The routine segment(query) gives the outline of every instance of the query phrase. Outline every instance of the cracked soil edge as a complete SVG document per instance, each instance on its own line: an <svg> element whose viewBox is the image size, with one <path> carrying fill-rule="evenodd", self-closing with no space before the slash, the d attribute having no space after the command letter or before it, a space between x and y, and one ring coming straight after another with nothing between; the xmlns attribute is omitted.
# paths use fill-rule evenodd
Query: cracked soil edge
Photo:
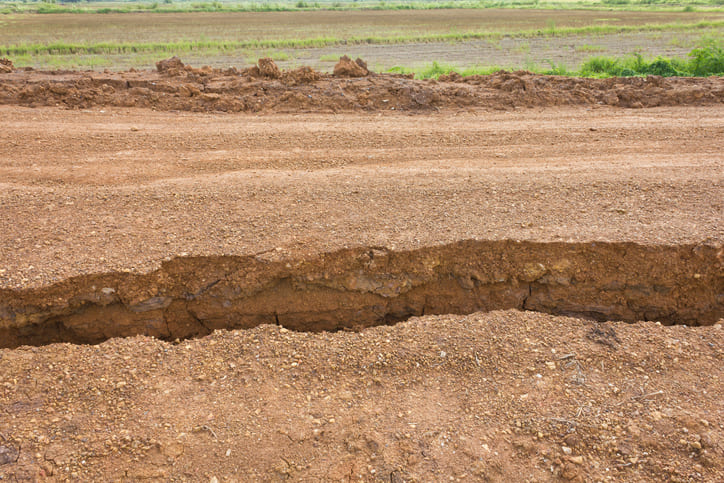
<svg viewBox="0 0 724 483"><path fill-rule="evenodd" d="M269 323L300 331L357 329L400 321L413 316L450 313L459 314L513 308L605 320L656 320L665 324L712 325L724 316L724 256L722 247L705 245L647 246L630 243L548 243L501 241L467 241L408 251L394 251L373 247L346 249L301 260L268 261L260 256L179 257L164 263L159 270L146 274L110 273L74 277L54 285L37 289L0 290L0 348L61 342L98 343L113 337L145 335L169 340L203 336L217 329L242 329Z"/></svg>

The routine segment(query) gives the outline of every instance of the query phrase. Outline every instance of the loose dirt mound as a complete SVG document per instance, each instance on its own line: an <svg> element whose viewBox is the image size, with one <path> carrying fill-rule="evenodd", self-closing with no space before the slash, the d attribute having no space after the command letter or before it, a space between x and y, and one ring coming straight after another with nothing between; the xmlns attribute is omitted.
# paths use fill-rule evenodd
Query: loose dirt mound
<svg viewBox="0 0 724 483"><path fill-rule="evenodd" d="M0 73L9 73L13 71L14 69L13 62L6 58L0 58Z"/></svg>
<svg viewBox="0 0 724 483"><path fill-rule="evenodd" d="M261 59L258 66L242 70L234 69L191 68L175 58L159 62L156 72L89 73L85 72L16 72L5 75L0 86L0 103L36 106L46 105L85 108L96 106L146 107L161 110L246 112L266 112L418 110L473 108L509 109L517 107L568 105L605 105L631 108L667 105L698 105L724 102L724 78L663 78L659 77L591 79L536 75L528 72L499 72L493 75L464 77L454 74L436 80L416 80L394 74L370 74L363 77L337 77L304 68L281 73L271 59ZM341 75L366 72L363 62L344 61Z"/></svg>
<svg viewBox="0 0 724 483"><path fill-rule="evenodd" d="M259 72L262 77L267 77L273 79L277 79L281 77L281 71L275 63L271 58L260 58L258 61L258 66Z"/></svg>
<svg viewBox="0 0 724 483"><path fill-rule="evenodd" d="M168 75L178 75L183 71L185 66L179 57L175 56L169 59L162 60L156 63L156 68L159 73L164 73Z"/></svg>
<svg viewBox="0 0 724 483"><path fill-rule="evenodd" d="M293 70L283 72L282 76L285 83L289 85L312 83L321 79L320 73L315 71L309 67L303 66Z"/></svg>
<svg viewBox="0 0 724 483"><path fill-rule="evenodd" d="M364 77L370 74L365 62L359 58L353 61L346 55L341 58L334 68L334 76L339 77Z"/></svg>

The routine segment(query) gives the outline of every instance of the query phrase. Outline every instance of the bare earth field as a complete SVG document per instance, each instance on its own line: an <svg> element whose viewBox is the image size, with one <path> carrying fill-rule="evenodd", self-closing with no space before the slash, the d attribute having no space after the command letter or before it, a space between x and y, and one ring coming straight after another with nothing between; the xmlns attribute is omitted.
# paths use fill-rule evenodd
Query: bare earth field
<svg viewBox="0 0 724 483"><path fill-rule="evenodd" d="M479 65L521 68L536 65L546 68L552 62L575 70L584 59L594 55L625 56L637 51L650 59L660 55L683 57L705 36L716 37L722 27L680 29L675 24L695 24L699 22L721 22L724 12L664 12L504 9L441 10L406 11L323 11L309 12L137 14L21 14L0 16L0 55L12 56L18 65L42 69L79 68L126 70L132 68L146 68L159 58L177 53L193 64L220 67L250 63L261 57L272 56L285 68L307 65L319 70L328 70L335 64L321 60L347 53L365 58L376 71L398 66L417 68L435 61L466 67ZM49 45L97 46L96 52L55 50L21 54L3 52L7 47ZM660 26L666 24L670 28L658 31L624 32L596 32L595 28ZM592 35L563 35L562 28L593 28ZM465 41L463 36L470 33L491 35L483 40ZM193 48L168 45L179 42L198 42ZM451 36L448 42L426 38L435 35ZM313 44L315 40L336 39L334 44ZM292 40L301 43L294 48L282 43Z"/></svg>
<svg viewBox="0 0 724 483"><path fill-rule="evenodd" d="M568 79L517 73L423 81L388 74L349 78L301 70L276 74L184 68L160 72L91 73L18 71L0 75L0 444L0 480L101 481L623 481L721 481L724 477L724 222L724 83L723 79Z"/></svg>
<svg viewBox="0 0 724 483"><path fill-rule="evenodd" d="M381 72L400 66L422 70L434 61L460 69L479 66L493 66L513 70L530 66L544 68L561 65L574 70L592 56L625 57L638 52L645 58L665 57L685 58L703 37L713 37L719 32L715 29L698 29L690 31L668 31L588 35L511 37L506 36L500 39L439 42L406 42L402 43L339 45L315 48L249 49L202 51L190 51L183 54L184 61L194 65L206 65L217 68L225 68L232 65L252 64L260 57L274 55L280 68L290 69L303 65L322 71L331 72L340 55L364 58L373 70ZM158 58L158 54L117 53L101 55L73 54L38 55L16 64L42 69L55 64L100 68L107 67L112 70L147 69Z"/></svg>
<svg viewBox="0 0 724 483"><path fill-rule="evenodd" d="M18 14L1 17L0 44L67 42L71 43L118 42L175 42L181 40L236 40L240 39L265 40L319 38L329 37L344 38L376 36L390 37L431 33L508 32L556 27L579 27L593 25L632 25L700 22L724 19L724 12L612 12L577 10L441 9L436 10L388 11L349 11L205 13L153 14Z"/></svg>

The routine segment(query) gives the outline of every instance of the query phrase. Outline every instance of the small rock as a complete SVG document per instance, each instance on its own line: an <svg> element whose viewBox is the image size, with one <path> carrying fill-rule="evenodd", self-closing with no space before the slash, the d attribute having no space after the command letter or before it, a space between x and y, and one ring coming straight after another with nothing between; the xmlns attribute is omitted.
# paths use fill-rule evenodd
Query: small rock
<svg viewBox="0 0 724 483"><path fill-rule="evenodd" d="M18 459L19 454L17 450L12 446L8 446L0 445L0 466L3 465L16 462Z"/></svg>
<svg viewBox="0 0 724 483"><path fill-rule="evenodd" d="M524 266L523 271L521 275L521 280L528 282L533 282L537 280L543 276L547 271L544 265L540 263L529 263Z"/></svg>
<svg viewBox="0 0 724 483"><path fill-rule="evenodd" d="M568 463L563 467L561 474L562 477L568 480L572 480L578 477L578 471L576 467L572 464Z"/></svg>
<svg viewBox="0 0 724 483"><path fill-rule="evenodd" d="M566 446L562 446L562 448L561 448L564 454L569 455L573 452L572 451L571 448Z"/></svg>

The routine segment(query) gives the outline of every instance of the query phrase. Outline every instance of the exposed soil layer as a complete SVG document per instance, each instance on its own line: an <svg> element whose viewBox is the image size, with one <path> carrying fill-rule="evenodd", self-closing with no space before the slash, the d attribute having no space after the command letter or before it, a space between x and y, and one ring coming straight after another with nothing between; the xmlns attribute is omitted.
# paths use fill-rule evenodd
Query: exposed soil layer
<svg viewBox="0 0 724 483"><path fill-rule="evenodd" d="M480 108L511 109L517 106L606 105L633 108L680 105L698 105L724 102L724 78L663 78L659 77L591 79L535 75L524 71L499 73L487 76L444 76L440 82L433 80L424 81L393 74L367 74L366 66L350 61L334 75L315 73L306 68L280 72L270 59L261 59L260 65L241 70L235 69L190 68L179 61L176 68L160 68L158 72L130 72L110 73L58 71L54 72L16 71L0 77L0 103L33 106L60 106L83 109L100 106L142 107L160 110L245 112L337 112L398 110L411 111L429 111L444 108Z"/></svg>
<svg viewBox="0 0 724 483"><path fill-rule="evenodd" d="M260 257L179 258L163 264L160 270L144 275L118 273L78 277L44 289L23 291L0 290L0 348L60 342L97 343L112 337L147 335L170 340L210 334L214 329L249 328L268 323L303 331L357 329L402 320L414 315L458 313L514 308L589 317L598 320L655 320L668 324L709 325L724 317L724 250L708 246L644 247L628 243L542 244L503 242L467 242L406 252L393 252L378 248L360 248L322 255L315 259L280 262L267 261Z"/></svg>
<svg viewBox="0 0 724 483"><path fill-rule="evenodd" d="M143 337L115 339L96 346L62 345L0 350L0 476L9 479L93 481L334 481L400 482L429 481L722 481L724 474L724 335L721 325L701 328L589 321L527 312L510 311L464 316L427 316L389 327L376 327L362 332L300 333L269 325L245 331L217 332L208 337L174 344Z"/></svg>

